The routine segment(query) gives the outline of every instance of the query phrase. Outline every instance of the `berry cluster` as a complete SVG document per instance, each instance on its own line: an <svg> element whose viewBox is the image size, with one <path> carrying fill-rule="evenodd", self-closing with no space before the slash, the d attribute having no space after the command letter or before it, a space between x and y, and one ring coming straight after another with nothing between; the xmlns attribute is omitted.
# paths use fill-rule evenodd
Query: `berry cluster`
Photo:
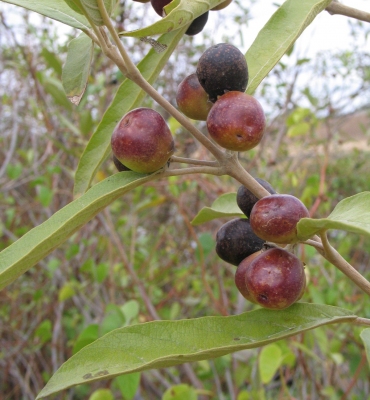
<svg viewBox="0 0 370 400"><path fill-rule="evenodd" d="M248 219L241 218L232 220L223 225L216 235L216 251L221 259L238 267L235 276L236 286L245 298L266 308L281 309L288 307L303 296L306 283L303 263L295 256L285 249L275 246L298 242L296 225L301 218L309 216L306 207L294 196L277 194L269 183L257 178L257 181L272 195L259 199L244 186L240 187L237 194L237 203ZM248 82L248 67L244 56L235 46L225 43L221 43L207 49L199 60L196 72L187 77L180 83L176 96L178 108L189 118L206 121L208 131L213 140L226 149L234 151L246 151L256 147L262 138L265 127L265 117L262 107L255 98L245 93ZM128 170L144 173L154 172L165 166L174 151L174 141L168 126L162 116L157 112L148 108L139 108L131 111L122 118L113 132L111 142L116 168L121 171ZM161 1L162 7L169 2ZM152 1L153 6L160 3Z"/></svg>
<svg viewBox="0 0 370 400"><path fill-rule="evenodd" d="M257 178L258 182L272 194L259 200L244 186L239 187L237 195L237 205L249 219L235 219L223 225L216 235L216 253L224 260L234 265L238 265L235 275L235 284L242 295L249 301L271 309L285 309L301 298L305 290L306 282L303 263L296 256L284 249L267 242L282 244L292 244L298 242L296 226L300 219L309 216L308 211L301 201L295 197L285 194L276 194L274 190L269 183ZM241 234L240 225L247 226Z"/></svg>

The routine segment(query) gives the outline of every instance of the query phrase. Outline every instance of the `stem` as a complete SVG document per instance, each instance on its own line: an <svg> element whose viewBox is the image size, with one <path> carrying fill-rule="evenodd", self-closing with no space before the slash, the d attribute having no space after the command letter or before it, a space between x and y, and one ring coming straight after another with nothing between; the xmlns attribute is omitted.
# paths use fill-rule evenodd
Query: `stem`
<svg viewBox="0 0 370 400"><path fill-rule="evenodd" d="M360 20L366 22L370 22L370 13L350 7L347 6L339 3L337 0L333 0L326 9L331 15L333 15L337 14L346 16Z"/></svg>
<svg viewBox="0 0 370 400"><path fill-rule="evenodd" d="M126 70L125 72L125 76L134 82L167 111L183 126L202 144L219 160L223 157L224 152L194 126L192 122L180 112L165 99L146 81L128 55L115 29L105 8L103 0L96 0L105 25L109 31L117 47L121 57L117 58L118 57L111 58L117 65L119 67L124 65Z"/></svg>
<svg viewBox="0 0 370 400"><path fill-rule="evenodd" d="M211 166L215 166L213 167L219 166L219 163L216 161L211 161L201 160L186 158L182 157L172 156L169 161L170 162L174 162L190 164L196 165Z"/></svg>
<svg viewBox="0 0 370 400"><path fill-rule="evenodd" d="M370 319L358 317L353 321L353 324L363 326L370 326Z"/></svg>
<svg viewBox="0 0 370 400"><path fill-rule="evenodd" d="M339 254L330 244L327 237L326 230L323 230L320 234L324 250L324 257L335 266L351 280L361 289L370 296L370 283Z"/></svg>

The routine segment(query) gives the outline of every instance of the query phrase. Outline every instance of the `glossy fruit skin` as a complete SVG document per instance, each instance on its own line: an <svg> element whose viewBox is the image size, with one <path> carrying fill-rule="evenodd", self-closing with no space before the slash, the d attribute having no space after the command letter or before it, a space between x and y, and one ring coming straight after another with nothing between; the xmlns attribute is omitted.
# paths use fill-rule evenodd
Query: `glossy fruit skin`
<svg viewBox="0 0 370 400"><path fill-rule="evenodd" d="M251 302L256 303L256 302L250 293L246 286L245 279L246 272L253 260L261 254L261 251L258 251L245 258L238 266L235 275L234 281L237 288L244 298Z"/></svg>
<svg viewBox="0 0 370 400"><path fill-rule="evenodd" d="M219 98L210 111L207 118L207 125L208 131L213 140L222 147L231 150L240 152L249 150L258 145L262 138L265 128L265 117L264 112L259 102L253 97L247 94L236 91L232 91L225 94Z"/></svg>
<svg viewBox="0 0 370 400"><path fill-rule="evenodd" d="M288 307L298 300L304 289L306 281L303 264L297 257L283 249L279 248L272 248L263 252L253 260L248 267L245 274L245 283L249 294L254 301L266 308L280 310Z"/></svg>
<svg viewBox="0 0 370 400"><path fill-rule="evenodd" d="M113 155L113 162L115 166L119 172L128 171L130 171L131 170L124 165Z"/></svg>
<svg viewBox="0 0 370 400"><path fill-rule="evenodd" d="M208 96L199 82L196 74L195 73L188 76L179 84L176 95L176 100L179 110L188 117L195 120L200 120L205 121L207 118L209 112L213 105L208 99Z"/></svg>
<svg viewBox="0 0 370 400"><path fill-rule="evenodd" d="M264 241L257 237L254 233L247 219L237 218L224 224L218 231L216 235L216 252L221 259L233 265L238 266L243 259L258 251L263 247Z"/></svg>
<svg viewBox="0 0 370 400"><path fill-rule="evenodd" d="M232 0L226 0L210 10L213 11L218 11L225 8L230 4L231 4Z"/></svg>
<svg viewBox="0 0 370 400"><path fill-rule="evenodd" d="M174 141L169 128L162 116L157 112L149 108L137 108L124 115L114 130L111 140L111 146L114 154L120 162L128 168L136 172L145 173L149 173L154 172L165 166L174 151Z"/></svg>
<svg viewBox="0 0 370 400"><path fill-rule="evenodd" d="M160 16L163 17L163 8L173 0L150 0L151 2L151 4L156 13Z"/></svg>
<svg viewBox="0 0 370 400"><path fill-rule="evenodd" d="M297 235L297 224L300 219L309 217L309 212L303 203L296 197L286 194L276 194L260 199L254 206L250 215L250 222L255 234L264 240L280 244L287 244L299 242Z"/></svg>
<svg viewBox="0 0 370 400"><path fill-rule="evenodd" d="M238 188L237 195L237 199L236 197L237 204L242 212L250 219L250 214L252 209L255 204L259 199L248 189L242 185ZM256 181L262 186L271 194L276 194L276 192L270 183L260 178L255 178Z"/></svg>
<svg viewBox="0 0 370 400"><path fill-rule="evenodd" d="M207 49L199 59L196 72L200 83L209 96L210 101L216 102L217 98L230 91L236 91L245 92L248 81L248 66L245 58L238 48L230 44L224 43L220 43Z"/></svg>

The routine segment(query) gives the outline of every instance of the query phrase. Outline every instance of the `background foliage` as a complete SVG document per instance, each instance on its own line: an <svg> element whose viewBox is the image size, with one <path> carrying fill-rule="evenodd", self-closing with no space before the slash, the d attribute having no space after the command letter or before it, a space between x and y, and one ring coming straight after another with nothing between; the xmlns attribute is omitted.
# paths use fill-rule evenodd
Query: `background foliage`
<svg viewBox="0 0 370 400"><path fill-rule="evenodd" d="M209 206L220 194L237 191L237 182L225 177L176 177L135 189L113 203L50 255L0 293L0 385L4 399L33 399L60 365L87 344L116 328L158 319L183 319L214 315L233 315L255 308L239 296L233 282L235 268L218 259L214 251L216 230L228 219L216 220L194 227L190 221L203 206ZM59 27L47 19L32 20L30 13L18 8L19 21L13 25L10 9L0 7L0 91L1 95L0 146L0 251L34 227L40 224L72 200L73 176L83 149L97 126L123 78L114 65L95 51L88 90L76 108L66 99L60 80L68 41L76 36L77 31L67 30L61 40ZM281 60L255 94L266 103L269 122L264 142L241 158L243 165L256 176L269 180L278 192L299 196L315 217L326 217L340 199L369 189L369 137L370 57L355 45L366 38L369 30L360 23L352 24L353 48L342 52L321 54L315 59L302 58L295 49ZM318 329L256 349L249 349L213 360L122 376L111 380L76 387L55 398L90 399L172 399L175 393L186 393L182 398L252 399L261 398L364 399L370 395L369 372L358 328L346 325ZM301 246L299 252L309 271L309 283L303 301L343 307L362 315L370 315L370 307L362 292L308 247ZM201 39L184 38L154 86L173 104L178 83L188 74L193 72L200 54L213 42L206 30ZM368 279L370 239L333 230L331 239L341 254ZM122 0L115 19L125 29L140 29L143 17L151 18L146 6ZM207 154L171 117L165 115L176 138L177 148L182 155L206 158ZM254 4L236 1L234 23L245 24L246 9ZM148 51L148 45L128 38L136 62ZM97 174L95 183L116 172L109 158ZM156 108L149 98L143 104Z"/></svg>

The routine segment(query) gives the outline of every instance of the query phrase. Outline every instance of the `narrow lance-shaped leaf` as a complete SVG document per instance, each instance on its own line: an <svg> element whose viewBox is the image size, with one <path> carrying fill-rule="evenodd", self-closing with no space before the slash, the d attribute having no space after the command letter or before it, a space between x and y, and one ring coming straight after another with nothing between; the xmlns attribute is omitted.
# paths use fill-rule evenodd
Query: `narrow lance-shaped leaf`
<svg viewBox="0 0 370 400"><path fill-rule="evenodd" d="M111 151L110 142L112 133L115 127L123 115L132 109L140 105L145 96L145 92L133 82L127 79L121 85L112 102L106 111L101 121L86 147L81 157L75 176L75 181L74 192L75 198L83 194L89 187L96 173ZM180 30L162 36L159 41L167 46L166 51L158 53L152 48L146 57L138 64L138 68L141 72L143 76L149 83L153 83L157 78L182 36L185 30Z"/></svg>
<svg viewBox="0 0 370 400"><path fill-rule="evenodd" d="M93 55L94 43L86 34L82 33L78 37L70 42L68 46L67 60L63 68L62 77L62 81L65 92L68 98L73 104L78 105L85 91L89 77L90 67Z"/></svg>
<svg viewBox="0 0 370 400"><path fill-rule="evenodd" d="M165 7L165 10L168 14L164 18L147 27L137 30L126 32L120 32L120 36L141 37L156 35L179 29L188 25L193 20L224 1L225 0L174 0L169 5Z"/></svg>
<svg viewBox="0 0 370 400"><path fill-rule="evenodd" d="M259 33L246 54L249 70L249 83L247 89L247 93L252 94L261 82L298 38L308 25L312 22L314 18L330 4L332 0L306 0L302 1L292 0L287 0L272 16Z"/></svg>
<svg viewBox="0 0 370 400"><path fill-rule="evenodd" d="M57 212L45 222L29 231L19 239L0 253L0 290L8 285L46 256L108 205L128 191L152 179L151 176L144 175L133 172L122 172L114 175L106 179L93 187L84 195L69 204Z"/></svg>
<svg viewBox="0 0 370 400"><path fill-rule="evenodd" d="M342 322L351 322L357 317L349 311L336 307L314 304L297 303L287 309L279 311L260 309L235 316L223 317L204 317L200 318L174 321L157 321L124 327L112 331L91 344L86 346L62 365L39 394L37 399L41 399L78 384L111 378L121 374L156 368L163 368L180 364L219 357L237 351L261 346L323 325Z"/></svg>
<svg viewBox="0 0 370 400"><path fill-rule="evenodd" d="M369 364L370 366L370 328L366 328L368 329L364 329L360 334L360 336L364 344L365 348L366 356Z"/></svg>
<svg viewBox="0 0 370 400"><path fill-rule="evenodd" d="M17 5L40 14L68 25L85 31L89 29L90 25L86 18L82 15L74 10L63 0L1 0L7 3Z"/></svg>
<svg viewBox="0 0 370 400"><path fill-rule="evenodd" d="M191 222L193 226L202 224L218 218L221 218L237 216L243 217L244 215L238 206L236 202L236 193L226 193L217 198L212 204L211 207L203 207L194 218Z"/></svg>
<svg viewBox="0 0 370 400"><path fill-rule="evenodd" d="M332 212L327 218L317 219L304 218L300 220L297 226L298 235L301 241L309 238L323 230L332 229L337 229L369 236L370 234L370 192L363 192L342 200L338 203Z"/></svg>

